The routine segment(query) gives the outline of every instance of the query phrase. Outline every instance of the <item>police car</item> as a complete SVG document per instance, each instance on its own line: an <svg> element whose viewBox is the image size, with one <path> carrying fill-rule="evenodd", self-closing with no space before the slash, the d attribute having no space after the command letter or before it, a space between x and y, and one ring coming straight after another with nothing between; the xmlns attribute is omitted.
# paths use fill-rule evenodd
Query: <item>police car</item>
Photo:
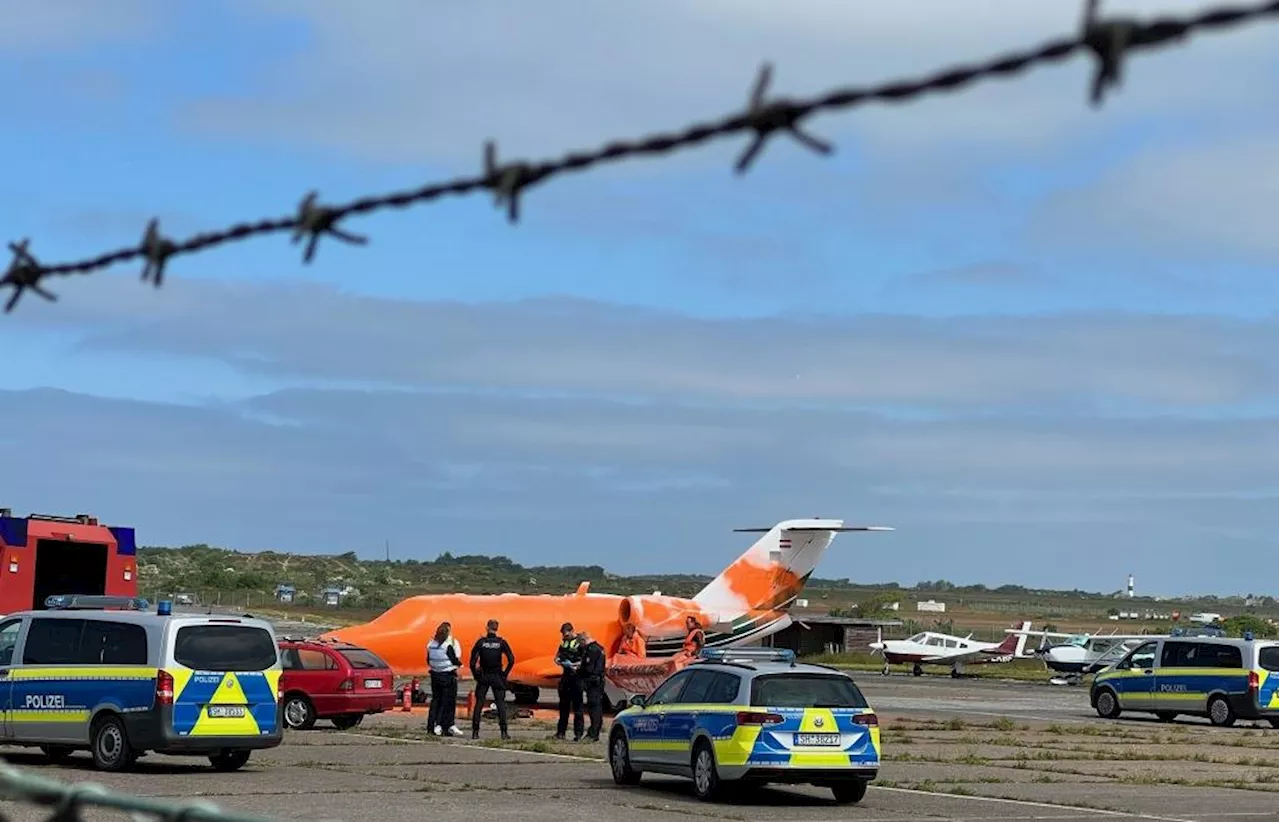
<svg viewBox="0 0 1280 822"><path fill-rule="evenodd" d="M1091 703L1100 717L1115 718L1125 711L1153 713L1163 721L1171 721L1180 714L1207 717L1213 725L1228 727L1238 720L1266 719L1274 729L1280 712L1278 660L1280 643L1273 640L1256 640L1248 633L1243 639L1196 636L1155 637L1133 648L1129 653L1095 675L1090 692Z"/></svg>
<svg viewBox="0 0 1280 822"><path fill-rule="evenodd" d="M733 783L811 784L829 787L838 803L856 803L864 797L869 782L877 776L881 756L878 718L851 677L825 665L799 664L788 650L715 650L704 650L699 659L671 675L648 696L633 696L630 707L616 715L610 730L608 756L615 783L635 786L645 771L692 778L696 797L705 801L717 798Z"/></svg>
<svg viewBox="0 0 1280 822"><path fill-rule="evenodd" d="M126 770L144 752L206 756L218 770L232 771L246 764L252 750L276 747L283 740L278 691L281 670L275 637L270 623L257 619L172 615L169 602L161 602L152 614L145 601L115 596L49 596L45 609L15 613L0 619L0 704L4 718L3 744L41 748L51 759L63 759L76 750L88 749L99 770Z"/></svg>

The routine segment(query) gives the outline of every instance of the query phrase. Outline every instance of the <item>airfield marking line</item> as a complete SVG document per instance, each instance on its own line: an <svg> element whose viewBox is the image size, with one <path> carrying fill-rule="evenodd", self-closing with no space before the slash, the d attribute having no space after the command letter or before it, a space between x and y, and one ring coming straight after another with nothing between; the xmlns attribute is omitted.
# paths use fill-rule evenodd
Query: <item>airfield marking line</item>
<svg viewBox="0 0 1280 822"><path fill-rule="evenodd" d="M427 745L444 745L491 751L503 752L598 763L605 762L600 758L548 752L530 751L517 748L493 747L465 742L435 742L419 739L390 737L373 734L350 732L338 732L348 736Z"/></svg>
<svg viewBox="0 0 1280 822"><path fill-rule="evenodd" d="M1115 816L1125 818L1136 818L1158 820L1165 822L1195 822L1195 820L1189 820L1143 814L1085 807L1066 804L1060 804L996 797L953 794L941 792L883 786L872 784L868 788L875 790L906 793L987 802L1006 803L1032 807L1040 807L1061 810L1070 810L1081 811L1083 816Z"/></svg>

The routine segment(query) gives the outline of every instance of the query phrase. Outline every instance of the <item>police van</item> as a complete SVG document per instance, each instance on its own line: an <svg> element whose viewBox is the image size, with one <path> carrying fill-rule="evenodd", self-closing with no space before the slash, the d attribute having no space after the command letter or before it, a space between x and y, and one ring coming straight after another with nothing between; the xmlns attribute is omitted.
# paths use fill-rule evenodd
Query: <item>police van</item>
<svg viewBox="0 0 1280 822"><path fill-rule="evenodd" d="M272 626L261 619L172 614L170 603L162 601L152 613L144 600L118 597L54 595L45 600L46 609L9 614L0 619L0 745L38 747L57 761L77 750L89 750L97 768L110 771L128 770L139 755L149 752L207 757L216 769L230 772L246 764L252 750L276 747L283 740L278 688L282 671Z"/></svg>
<svg viewBox="0 0 1280 822"><path fill-rule="evenodd" d="M1168 722L1180 715L1207 717L1213 725L1228 727L1238 720L1265 720L1276 728L1280 705L1279 641L1257 640L1247 633L1243 639L1195 636L1152 637L1097 674L1091 686L1091 704L1100 716L1113 719L1125 711L1151 713Z"/></svg>

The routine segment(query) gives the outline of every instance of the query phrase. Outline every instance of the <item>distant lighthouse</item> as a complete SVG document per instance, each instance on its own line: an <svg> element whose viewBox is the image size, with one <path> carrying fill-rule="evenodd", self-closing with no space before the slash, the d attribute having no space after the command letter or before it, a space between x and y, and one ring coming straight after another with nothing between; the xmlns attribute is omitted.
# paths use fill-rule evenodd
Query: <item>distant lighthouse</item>
<svg viewBox="0 0 1280 822"><path fill-rule="evenodd" d="M1133 574L1129 574L1127 580L1127 595L1130 599L1134 597L1134 578Z"/></svg>

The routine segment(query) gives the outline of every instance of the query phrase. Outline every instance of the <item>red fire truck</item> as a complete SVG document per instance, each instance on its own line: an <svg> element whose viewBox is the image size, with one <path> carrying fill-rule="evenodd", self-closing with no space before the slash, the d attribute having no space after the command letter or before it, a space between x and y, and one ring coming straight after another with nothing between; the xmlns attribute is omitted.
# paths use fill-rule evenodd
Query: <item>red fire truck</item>
<svg viewBox="0 0 1280 822"><path fill-rule="evenodd" d="M133 528L101 525L95 517L83 514L70 517L39 514L16 518L8 508L0 508L0 614L45 608L46 597L63 594L77 594L137 597L136 541Z"/></svg>

